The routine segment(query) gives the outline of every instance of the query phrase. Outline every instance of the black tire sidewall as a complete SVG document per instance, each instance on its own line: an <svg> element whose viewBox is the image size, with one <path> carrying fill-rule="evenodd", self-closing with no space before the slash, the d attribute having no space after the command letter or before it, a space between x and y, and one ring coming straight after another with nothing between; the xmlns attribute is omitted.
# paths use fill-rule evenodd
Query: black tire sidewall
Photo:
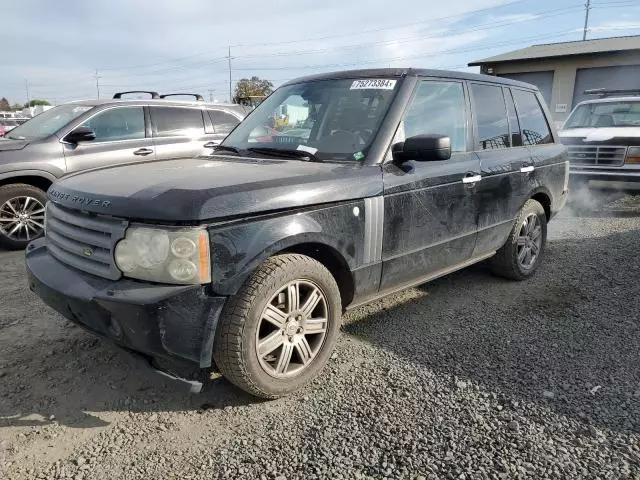
<svg viewBox="0 0 640 480"><path fill-rule="evenodd" d="M0 187L0 206L10 199L21 196L29 196L35 198L44 205L46 204L47 200L46 193L42 190L34 186L25 184L11 184ZM32 241L42 236L43 232L38 236L34 236L30 240L18 241L8 238L0 231L0 246L10 249L23 249Z"/></svg>

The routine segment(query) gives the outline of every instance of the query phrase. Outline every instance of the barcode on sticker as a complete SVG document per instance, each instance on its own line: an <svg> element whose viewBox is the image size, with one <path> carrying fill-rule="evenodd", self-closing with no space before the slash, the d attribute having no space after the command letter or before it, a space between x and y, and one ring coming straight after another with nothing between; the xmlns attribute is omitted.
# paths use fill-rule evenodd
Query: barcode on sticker
<svg viewBox="0 0 640 480"><path fill-rule="evenodd" d="M367 79L363 80L354 80L350 88L351 90L364 89L375 89L392 90L396 84L396 80L382 79Z"/></svg>

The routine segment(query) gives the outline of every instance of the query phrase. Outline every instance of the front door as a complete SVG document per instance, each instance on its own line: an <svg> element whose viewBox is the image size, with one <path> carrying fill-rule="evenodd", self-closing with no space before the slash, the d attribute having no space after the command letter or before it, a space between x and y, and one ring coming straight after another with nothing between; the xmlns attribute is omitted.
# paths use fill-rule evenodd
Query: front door
<svg viewBox="0 0 640 480"><path fill-rule="evenodd" d="M64 143L64 153L68 172L83 170L91 168L133 162L147 159L151 160L155 159L153 140L146 135L144 110L142 106L117 106L99 112L84 122L82 126L90 128L95 132L95 140L72 144Z"/></svg>
<svg viewBox="0 0 640 480"><path fill-rule="evenodd" d="M212 139L212 134L205 132L204 113L200 107L162 106L151 106L150 111L157 160L164 160L178 158L193 157L210 152L213 145L205 147Z"/></svg>
<svg viewBox="0 0 640 480"><path fill-rule="evenodd" d="M480 160L482 180L476 185L479 198L478 236L474 255L482 255L498 250L506 241L518 212L526 200L522 184L531 165L530 151L524 146L512 97L508 89L498 85L479 83L470 83L475 123L475 149Z"/></svg>
<svg viewBox="0 0 640 480"><path fill-rule="evenodd" d="M387 161L383 168L384 194L384 220L382 253L383 263L381 291L389 290L443 273L471 259L476 240L478 202L476 182L480 179L480 161L471 148L469 101L463 81L423 80L419 84L398 129L394 143L418 134L442 134L450 137L453 151L451 160L423 162L412 160L399 165Z"/></svg>

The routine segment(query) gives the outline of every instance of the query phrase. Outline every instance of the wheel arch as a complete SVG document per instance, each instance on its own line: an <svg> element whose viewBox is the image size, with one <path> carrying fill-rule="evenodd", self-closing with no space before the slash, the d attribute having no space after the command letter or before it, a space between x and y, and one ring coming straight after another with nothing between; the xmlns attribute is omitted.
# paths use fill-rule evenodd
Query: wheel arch
<svg viewBox="0 0 640 480"><path fill-rule="evenodd" d="M15 184L27 184L40 189L46 192L51 185L56 180L55 176L47 172L33 170L35 171L29 171L11 172L3 174L0 174L0 186Z"/></svg>
<svg viewBox="0 0 640 480"><path fill-rule="evenodd" d="M271 243L265 248L254 254L250 260L246 259L240 269L222 277L212 285L214 292L226 295L234 295L259 265L269 258L278 254L293 253L305 255L316 260L328 269L335 279L341 294L341 301L344 309L352 300L355 290L355 284L350 263L354 260L341 246L338 240L319 232L306 232L282 238ZM215 252L216 245L211 245Z"/></svg>
<svg viewBox="0 0 640 480"><path fill-rule="evenodd" d="M547 223L551 219L552 211L552 202L550 194L542 189L539 189L538 191L532 194L530 198L539 202L542 206L545 212Z"/></svg>

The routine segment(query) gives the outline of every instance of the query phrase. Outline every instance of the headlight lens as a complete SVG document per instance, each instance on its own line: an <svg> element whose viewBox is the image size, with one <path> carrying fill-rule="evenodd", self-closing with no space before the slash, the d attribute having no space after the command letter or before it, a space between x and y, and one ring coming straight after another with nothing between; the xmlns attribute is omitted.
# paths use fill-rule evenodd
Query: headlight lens
<svg viewBox="0 0 640 480"><path fill-rule="evenodd" d="M625 161L626 164L640 164L640 147L629 147Z"/></svg>
<svg viewBox="0 0 640 480"><path fill-rule="evenodd" d="M200 229L165 229L133 226L128 228L124 239L117 243L114 256L116 264L126 277L163 283L180 284L203 284L211 281L210 273L209 241L207 231Z"/></svg>

